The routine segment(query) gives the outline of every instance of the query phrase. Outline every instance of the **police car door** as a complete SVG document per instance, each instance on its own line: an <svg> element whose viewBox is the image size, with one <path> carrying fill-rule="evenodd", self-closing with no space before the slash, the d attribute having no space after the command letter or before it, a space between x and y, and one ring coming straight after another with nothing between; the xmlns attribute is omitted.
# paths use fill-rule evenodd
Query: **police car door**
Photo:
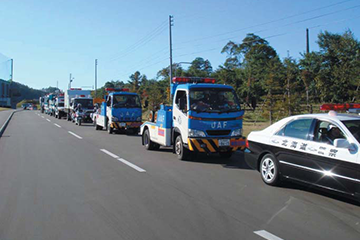
<svg viewBox="0 0 360 240"><path fill-rule="evenodd" d="M360 190L356 190L360 183L359 176L358 149L355 148L351 149L343 147L335 147L334 142L329 136L330 127L340 128L340 134L335 138L346 139L351 142L351 137L346 134L343 128L336 123L325 120L317 120L314 130L314 138L310 143L308 148L306 165L305 166L307 174L305 180L313 182L313 183L324 187L343 192L352 193Z"/></svg>
<svg viewBox="0 0 360 240"><path fill-rule="evenodd" d="M270 144L272 147L272 151L278 159L279 163L280 171L283 176L288 177L299 180L303 178L304 173L301 167L305 164L304 161L306 161L306 154L309 143L310 135L311 128L314 123L314 119L310 118L300 118L289 122L279 131L273 135L270 139Z"/></svg>
<svg viewBox="0 0 360 240"><path fill-rule="evenodd" d="M178 128L180 130L183 142L187 144L188 132L188 118L187 109L188 103L187 92L184 90L179 90L176 92L175 99L175 104L173 108L173 122L174 128Z"/></svg>

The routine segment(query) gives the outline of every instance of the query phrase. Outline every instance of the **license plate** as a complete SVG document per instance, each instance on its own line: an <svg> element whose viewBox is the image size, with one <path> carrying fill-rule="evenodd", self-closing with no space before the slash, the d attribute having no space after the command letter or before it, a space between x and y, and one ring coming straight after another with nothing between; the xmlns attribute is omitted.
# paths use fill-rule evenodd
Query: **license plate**
<svg viewBox="0 0 360 240"><path fill-rule="evenodd" d="M126 125L126 123L120 123L121 128L122 127L125 127Z"/></svg>
<svg viewBox="0 0 360 240"><path fill-rule="evenodd" d="M219 139L218 144L219 142L219 147L226 146L230 146L230 139Z"/></svg>

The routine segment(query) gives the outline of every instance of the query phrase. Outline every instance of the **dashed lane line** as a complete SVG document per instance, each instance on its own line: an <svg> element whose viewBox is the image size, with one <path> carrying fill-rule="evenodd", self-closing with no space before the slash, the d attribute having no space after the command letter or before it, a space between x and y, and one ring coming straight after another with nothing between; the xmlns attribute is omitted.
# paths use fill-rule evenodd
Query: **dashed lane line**
<svg viewBox="0 0 360 240"><path fill-rule="evenodd" d="M260 230L258 231L254 231L254 233L260 236L265 239L270 240L283 240L283 239L276 236L264 230Z"/></svg>
<svg viewBox="0 0 360 240"><path fill-rule="evenodd" d="M61 126L55 123L53 124L59 128L61 128Z"/></svg>
<svg viewBox="0 0 360 240"><path fill-rule="evenodd" d="M49 122L51 122L51 120L47 119L45 119Z"/></svg>
<svg viewBox="0 0 360 240"><path fill-rule="evenodd" d="M70 131L68 131L68 133L78 138L78 139L82 139L82 137Z"/></svg>
<svg viewBox="0 0 360 240"><path fill-rule="evenodd" d="M122 158L121 158L118 156L105 149L101 149L99 150L110 156L125 164L130 167L138 171L139 172L145 172L147 171L130 162Z"/></svg>

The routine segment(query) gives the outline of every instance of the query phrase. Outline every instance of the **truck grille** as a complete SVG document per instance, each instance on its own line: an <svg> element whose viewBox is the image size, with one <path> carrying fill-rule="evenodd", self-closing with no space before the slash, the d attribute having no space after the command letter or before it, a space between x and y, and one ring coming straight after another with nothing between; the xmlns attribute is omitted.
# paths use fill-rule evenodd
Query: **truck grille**
<svg viewBox="0 0 360 240"><path fill-rule="evenodd" d="M229 135L231 131L232 130L208 130L206 131L209 136L216 136L225 135Z"/></svg>

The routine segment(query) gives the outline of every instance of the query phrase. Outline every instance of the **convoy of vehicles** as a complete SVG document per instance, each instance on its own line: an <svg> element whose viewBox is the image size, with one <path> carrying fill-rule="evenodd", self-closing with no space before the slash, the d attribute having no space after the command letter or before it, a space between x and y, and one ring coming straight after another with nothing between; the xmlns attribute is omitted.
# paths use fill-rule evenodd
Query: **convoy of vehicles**
<svg viewBox="0 0 360 240"><path fill-rule="evenodd" d="M101 103L101 106L98 107L96 112L92 115L94 124L96 130L106 129L110 134L114 132L124 132L126 131L134 134L138 134L140 127L142 123L142 111L140 99L138 94L129 92L129 89L119 89L107 88L108 95L104 97L106 101Z"/></svg>
<svg viewBox="0 0 360 240"><path fill-rule="evenodd" d="M107 94L102 102L96 99L95 109L89 90L69 89L63 94L49 94L39 99L41 111L59 118L65 117L80 126L86 122L92 122L97 130L106 129L109 133L118 132L129 132L142 135L142 143L147 150L155 150L161 147L172 147L174 153L182 160L194 157L199 153L211 154L216 153L225 158L230 158L235 150L245 150L244 159L249 166L259 171L262 179L267 185L277 185L284 180L291 180L360 198L360 116L353 114L337 114L334 110L345 111L358 114L360 105L352 104L324 104L320 110L330 110L329 114L312 114L292 116L283 119L261 131L254 131L249 134L246 140L242 135L242 119L244 113L233 88L225 85L215 84L216 79L206 78L196 78L174 77L171 86L172 106L161 105L159 110L153 114L151 121L142 123L142 110L140 98L137 93L132 93L127 89L106 88Z"/></svg>
<svg viewBox="0 0 360 240"><path fill-rule="evenodd" d="M230 86L215 84L216 79L204 78L194 78L174 77L171 86L171 94L173 97L173 106L168 106L162 105L161 108L157 113L156 121L150 122L145 122L141 127L142 142L148 150L158 149L160 146L173 147L173 152L177 154L178 158L183 160L188 158L197 153L218 153L223 157L229 158L234 151L245 148L245 140L242 135L242 121L244 110L241 110L239 101L235 93L234 89Z"/></svg>

